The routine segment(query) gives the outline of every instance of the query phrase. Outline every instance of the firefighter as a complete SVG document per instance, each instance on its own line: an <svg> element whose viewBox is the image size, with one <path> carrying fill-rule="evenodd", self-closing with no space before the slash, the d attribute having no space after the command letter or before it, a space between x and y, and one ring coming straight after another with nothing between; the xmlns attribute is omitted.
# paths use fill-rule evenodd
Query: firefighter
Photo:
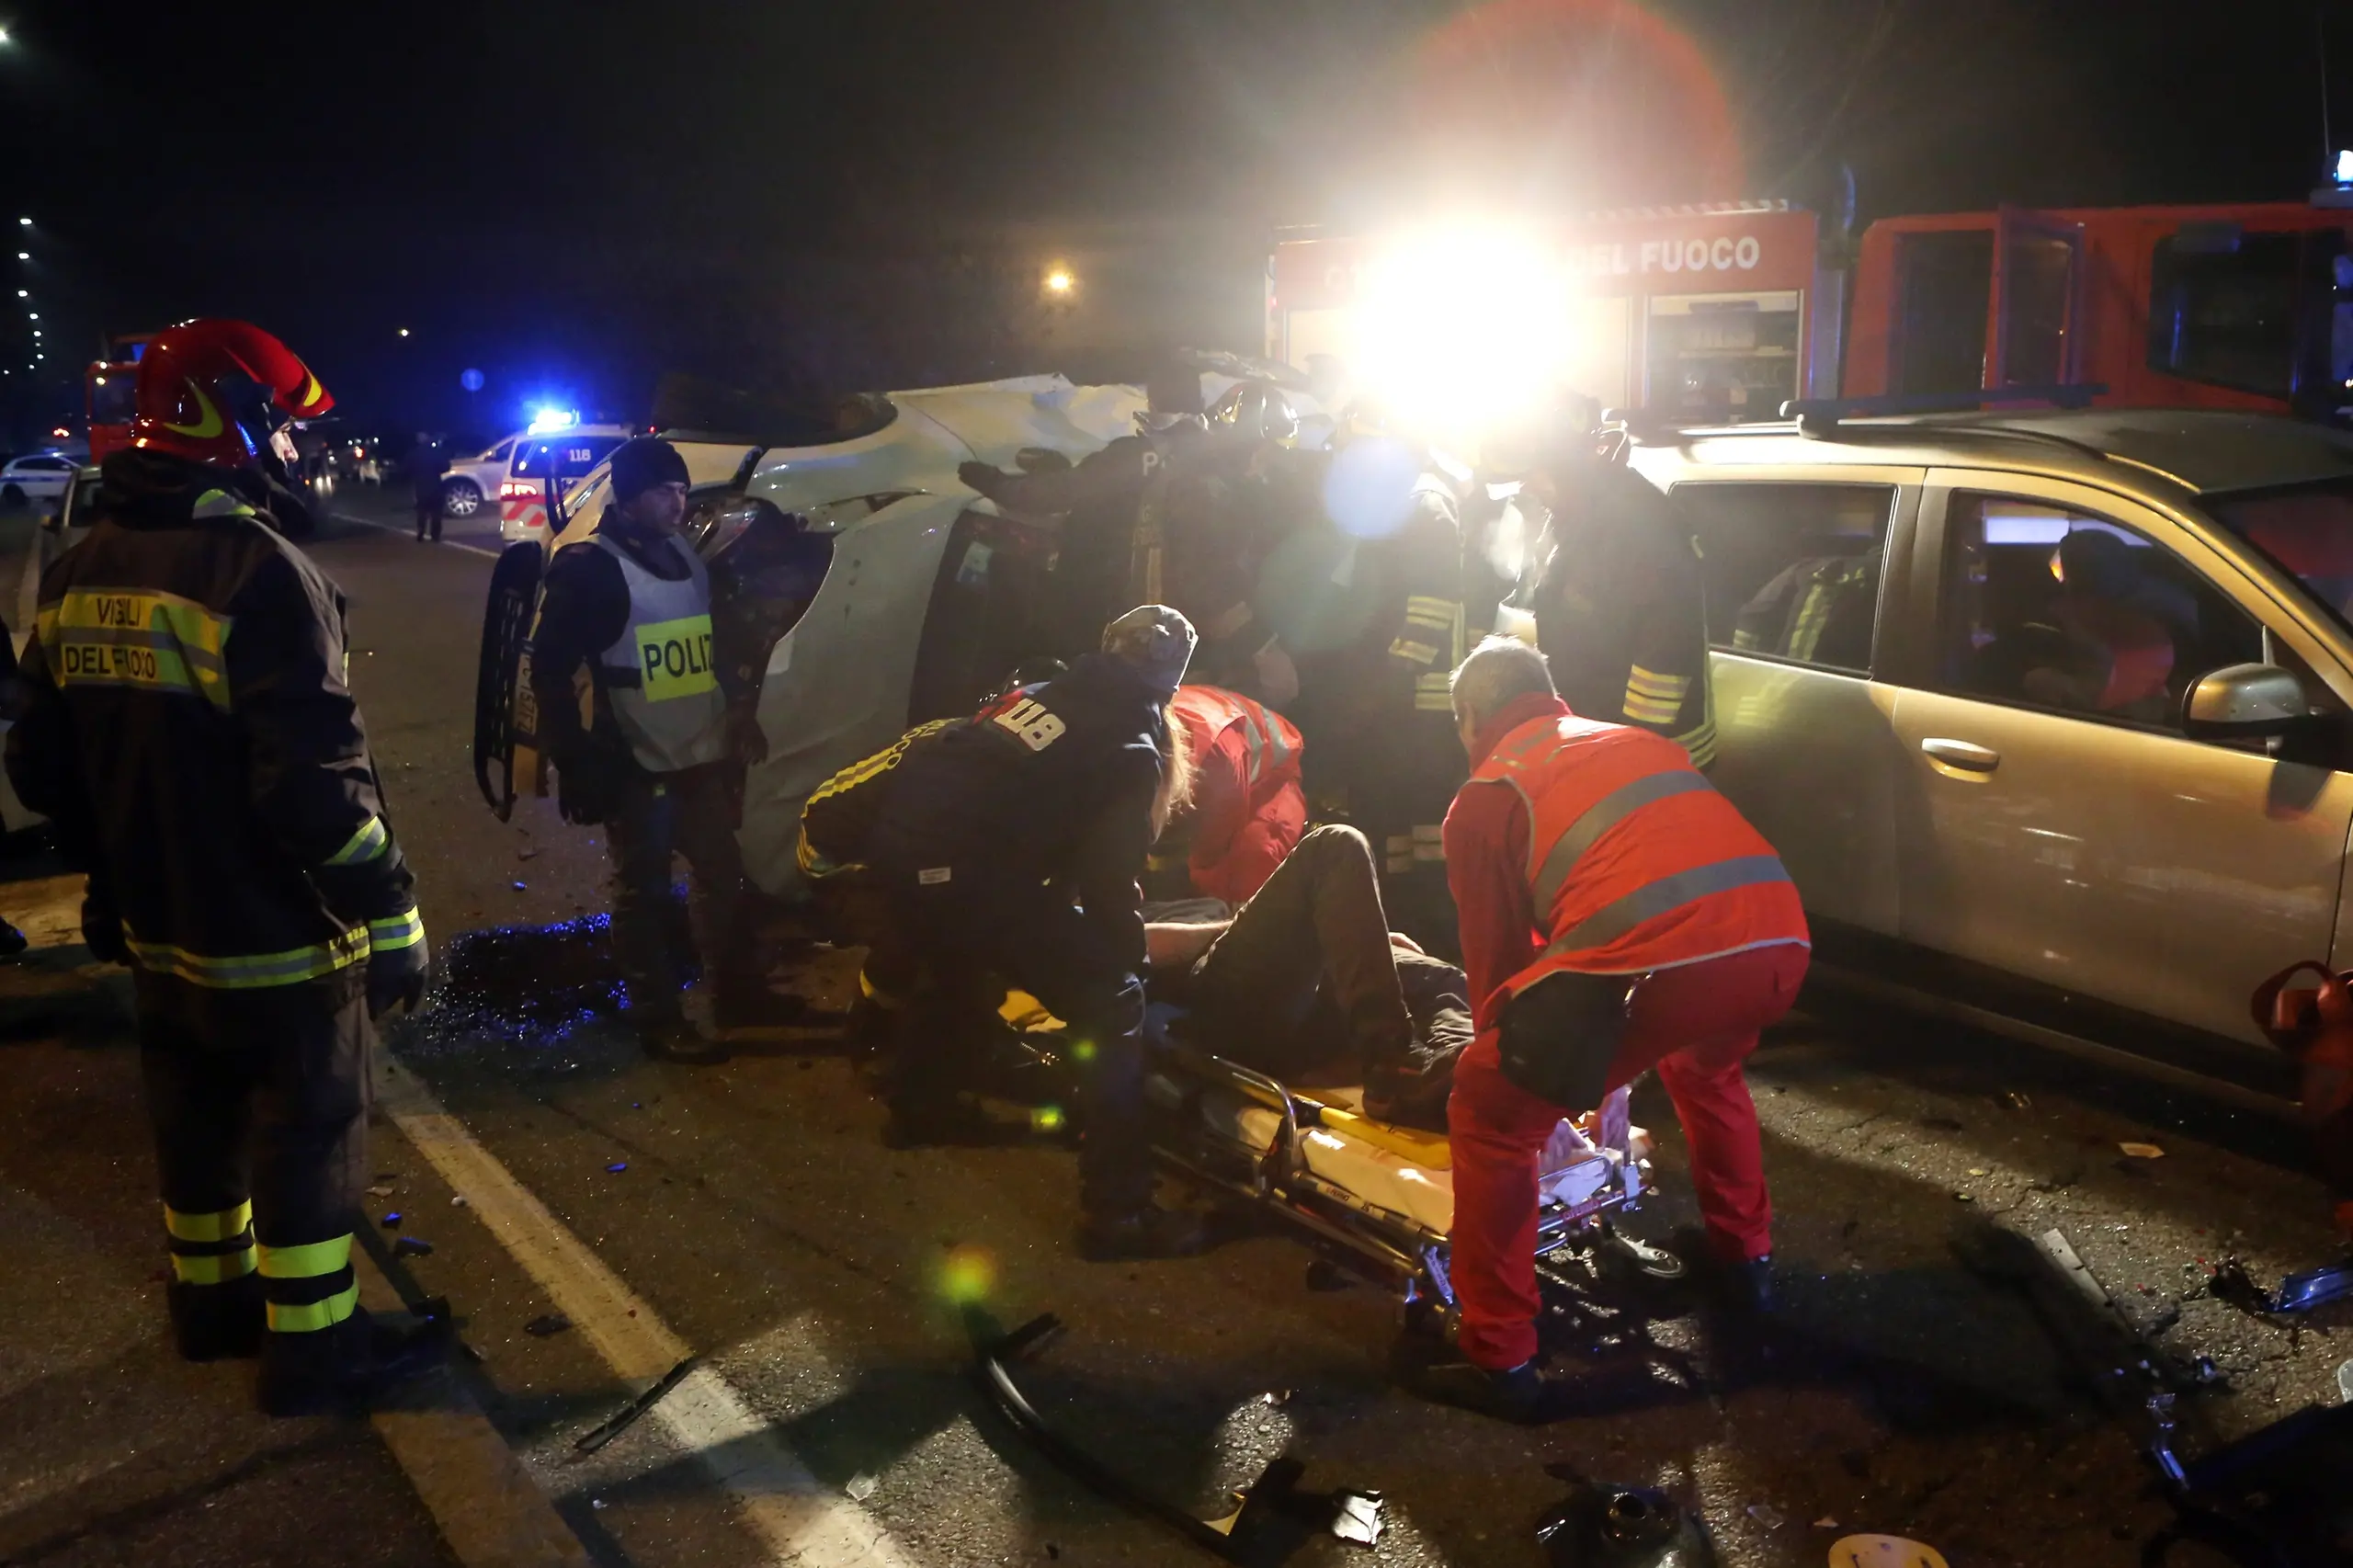
<svg viewBox="0 0 2353 1568"><path fill-rule="evenodd" d="M1170 483L1181 463L1208 436L1199 372L1174 364L1156 370L1146 383L1147 409L1136 416L1137 433L1115 439L1075 464L1010 474L973 460L958 469L962 482L1017 517L1060 518L1060 539L1041 653L1070 659L1094 650L1103 624L1126 605L1160 602L1166 597L1165 523Z"/></svg>
<svg viewBox="0 0 2353 1568"><path fill-rule="evenodd" d="M139 364L129 447L108 457L90 534L45 572L24 673L25 711L7 739L6 767L24 801L51 817L62 850L87 880L82 930L94 956L132 968L139 1038L174 1271L167 1300L180 1353L194 1360L261 1352L260 1401L274 1415L303 1414L367 1396L438 1359L438 1337L369 1322L348 1262L364 1175L373 1018L419 1002L428 977L426 935L347 676L345 603L335 586L272 527L254 455L269 432L247 428L256 387L284 414L311 417L333 405L315 376L277 338L242 321L191 321L153 339Z"/></svg>
<svg viewBox="0 0 2353 1568"><path fill-rule="evenodd" d="M1249 697L1211 686L1192 682L1179 687L1169 710L1175 737L1183 747L1190 782L1185 799L1155 843L1148 867L1146 892L1154 901L1210 897L1237 907L1256 894L1301 839L1308 812L1300 779L1302 741L1291 722Z"/></svg>
<svg viewBox="0 0 2353 1568"><path fill-rule="evenodd" d="M617 447L609 459L611 500L592 536L560 551L549 568L531 644L531 683L545 742L559 772L562 812L570 822L607 824L613 875L612 941L628 991L628 1013L649 1056L681 1063L713 1064L730 1054L718 1035L758 1023L767 1006L744 915L744 874L737 839L743 769L767 755L748 693L734 689L733 670L714 655L711 583L700 556L679 537L689 473L670 443L644 435ZM692 871L691 925L710 1001L711 1034L687 1016L671 935L673 856L683 856ZM585 666L589 676L586 722L575 677Z"/></svg>
<svg viewBox="0 0 2353 1568"><path fill-rule="evenodd" d="M1105 628L1099 652L1080 658L1063 676L1014 691L900 756L867 838L866 857L888 902L890 925L927 977L923 1007L907 1009L891 1092L893 1143L944 1141L959 1135L959 1065L943 1051L956 1021L993 1012L1008 983L1029 993L1071 1028L1085 1122L1080 1165L1081 1252L1092 1260L1174 1256L1198 1250L1205 1239L1195 1217L1154 1203L1152 1157L1142 1130L1144 934L1137 883L1173 788L1176 759L1165 716L1197 639L1188 622L1165 606L1141 606Z"/></svg>
<svg viewBox="0 0 2353 1568"><path fill-rule="evenodd" d="M1369 630L1340 675L1346 805L1381 858L1386 909L1395 926L1432 950L1451 951L1454 937L1439 836L1446 808L1462 777L1449 715L1447 676L1464 653L1459 499L1426 448L1387 432L1379 412L1360 408L1350 413L1348 437L1326 483L1326 503L1353 514L1336 518L1343 529L1364 540L1354 566L1370 608Z"/></svg>
<svg viewBox="0 0 2353 1568"><path fill-rule="evenodd" d="M1449 1118L1456 1199L1449 1259L1461 1315L1455 1357L1436 1356L1408 1373L1427 1395L1517 1420L1544 1420L1567 1413L1566 1391L1537 1368L1536 1159L1562 1119L1599 1107L1607 1094L1655 1065L1685 1130L1700 1213L1722 1278L1754 1307L1769 1306L1770 1216L1756 1116L1741 1068L1763 1029L1790 1007L1809 960L1809 934L1796 891L1773 849L1706 780L1680 747L1640 728L1576 718L1556 694L1540 653L1511 639L1490 638L1455 672L1452 686L1459 736L1473 769L1447 816L1445 848L1459 912L1477 1038L1456 1066Z"/></svg>
<svg viewBox="0 0 2353 1568"><path fill-rule="evenodd" d="M1563 697L1580 716L1633 725L1677 741L1703 772L1713 767L1717 740L1708 665L1708 635L1699 544L1665 495L1623 462L1596 456L1584 442L1575 444L1526 482L1533 498L1551 511L1551 552L1533 585L1532 606L1539 641Z"/></svg>

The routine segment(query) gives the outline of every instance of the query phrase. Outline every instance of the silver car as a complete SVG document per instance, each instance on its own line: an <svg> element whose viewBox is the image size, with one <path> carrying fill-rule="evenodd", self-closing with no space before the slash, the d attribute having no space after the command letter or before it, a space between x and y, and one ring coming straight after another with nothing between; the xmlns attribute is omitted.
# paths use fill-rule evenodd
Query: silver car
<svg viewBox="0 0 2353 1568"><path fill-rule="evenodd" d="M2150 410L1803 422L1664 435L1635 445L1631 462L1677 502L1704 555L1722 788L1780 849L1807 902L1822 977L2059 1046L2239 1094L2292 1095L2293 1073L2254 1028L2248 1001L2258 983L2298 959L2353 966L2344 874L2353 821L2353 437L2267 416Z"/></svg>

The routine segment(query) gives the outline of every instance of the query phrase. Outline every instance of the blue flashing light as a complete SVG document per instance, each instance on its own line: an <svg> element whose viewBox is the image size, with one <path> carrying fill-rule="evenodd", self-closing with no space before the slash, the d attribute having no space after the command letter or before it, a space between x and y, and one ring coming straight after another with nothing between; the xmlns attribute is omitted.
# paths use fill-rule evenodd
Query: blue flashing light
<svg viewBox="0 0 2353 1568"><path fill-rule="evenodd" d="M2334 173L2334 182L2340 187L2353 187L2353 150L2339 150L2336 155Z"/></svg>
<svg viewBox="0 0 2353 1568"><path fill-rule="evenodd" d="M543 406L534 411L529 426L529 433L535 435L545 434L570 428L578 423L579 417L576 412Z"/></svg>

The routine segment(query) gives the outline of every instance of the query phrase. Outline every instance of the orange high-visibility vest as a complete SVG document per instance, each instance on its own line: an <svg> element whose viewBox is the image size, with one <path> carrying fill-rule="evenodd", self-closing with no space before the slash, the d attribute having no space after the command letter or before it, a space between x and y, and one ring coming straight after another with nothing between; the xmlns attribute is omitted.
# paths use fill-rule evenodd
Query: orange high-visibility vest
<svg viewBox="0 0 2353 1568"><path fill-rule="evenodd" d="M1554 972L1636 973L1687 965L1766 945L1811 945L1799 895L1774 849L1695 768L1682 745L1644 730L1564 716L1533 721L1510 732L1472 778L1509 784L1526 802L1529 824L1529 877L1538 924L1550 938L1539 959L1508 983L1514 994Z"/></svg>
<svg viewBox="0 0 2353 1568"><path fill-rule="evenodd" d="M1254 793L1266 779L1297 774L1302 741L1299 732L1289 721L1252 699L1221 687L1190 684L1179 687L1173 700L1173 717L1185 727L1186 743L1194 756L1205 756L1230 727L1242 726L1245 739L1246 782Z"/></svg>

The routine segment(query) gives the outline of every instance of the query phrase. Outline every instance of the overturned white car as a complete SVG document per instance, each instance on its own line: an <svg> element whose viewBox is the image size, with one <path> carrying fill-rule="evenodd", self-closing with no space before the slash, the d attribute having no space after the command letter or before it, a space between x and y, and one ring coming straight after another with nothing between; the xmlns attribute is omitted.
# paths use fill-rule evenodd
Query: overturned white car
<svg viewBox="0 0 2353 1568"><path fill-rule="evenodd" d="M768 893L790 896L798 878L793 854L801 803L831 773L892 741L914 720L967 710L1007 671L993 627L1012 578L1050 560L1054 541L1034 524L1013 522L957 478L959 464L974 461L1006 469L1048 454L1074 462L1134 429L1146 398L1132 385L1075 386L1057 374L858 399L859 427L836 440L779 447L679 430L668 433L692 476L687 534L706 560L718 561L759 521L789 527L794 591L776 609L757 711L771 756L749 773L741 840L750 875ZM563 524L550 542L511 545L492 584L477 702L476 769L487 798L504 813L518 792L546 791L533 752L525 644L541 568L552 553L588 539L604 509L608 471L597 467L563 496ZM1204 388L1213 395L1233 378L1207 376Z"/></svg>

